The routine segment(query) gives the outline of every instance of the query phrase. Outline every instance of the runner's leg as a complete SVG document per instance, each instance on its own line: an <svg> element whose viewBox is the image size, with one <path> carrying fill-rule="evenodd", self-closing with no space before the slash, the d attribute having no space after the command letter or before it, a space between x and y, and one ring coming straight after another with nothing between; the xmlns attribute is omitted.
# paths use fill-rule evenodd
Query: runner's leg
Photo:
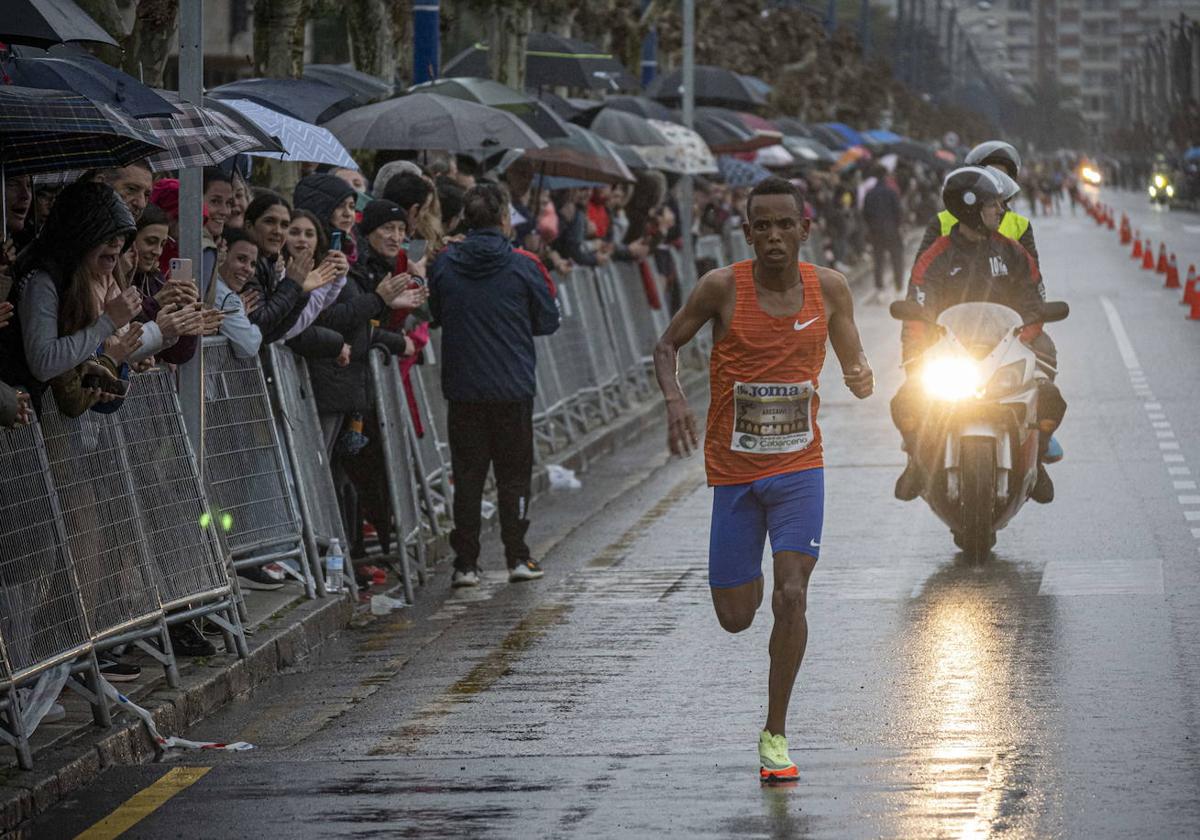
<svg viewBox="0 0 1200 840"><path fill-rule="evenodd" d="M781 551L774 555L774 588L772 602L774 621L769 647L770 661L768 711L765 730L774 735L786 735L786 717L794 684L805 652L808 632L806 609L808 583L817 561L812 555L791 551Z"/></svg>
<svg viewBox="0 0 1200 840"><path fill-rule="evenodd" d="M761 563L767 532L766 512L756 499L752 484L714 487L709 559L709 584L714 607L721 626L728 632L736 633L749 628L763 597L763 583Z"/></svg>

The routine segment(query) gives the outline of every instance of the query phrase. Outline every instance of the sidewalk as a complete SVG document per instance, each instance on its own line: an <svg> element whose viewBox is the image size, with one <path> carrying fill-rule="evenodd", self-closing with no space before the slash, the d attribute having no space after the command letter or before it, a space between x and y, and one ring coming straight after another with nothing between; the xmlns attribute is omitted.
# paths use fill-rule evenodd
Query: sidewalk
<svg viewBox="0 0 1200 840"><path fill-rule="evenodd" d="M298 585L290 584L277 592L247 592L249 658L242 662L224 654L205 660L180 660L181 687L167 689L160 669L143 659L143 675L138 682L116 686L130 699L149 710L163 735L181 734L189 727L205 719L234 698L266 685L276 676L301 667L320 656L322 647L353 623L372 620L366 602L356 605L345 599L306 600ZM17 769L14 758L6 750L4 774L0 782L0 837L7 837L27 821L93 781L110 765L152 762L159 757L141 722L128 715L117 715L111 730L99 730L92 724L88 706L68 691L61 699L69 713L64 721L42 724L33 738L35 770L25 772ZM584 476L590 463L649 432L659 433L665 409L661 400L653 399L636 405L610 426L597 429L552 460ZM535 470L534 498L542 497L542 505L554 505L546 469ZM871 265L869 256L847 274L852 290L871 282ZM706 385L704 371L686 370L683 377L689 394L702 392ZM566 524L536 547L540 557L571 532ZM418 602L430 596L430 590L418 590ZM401 587L393 583L390 594L398 595ZM444 580L437 576L431 586L444 585Z"/></svg>

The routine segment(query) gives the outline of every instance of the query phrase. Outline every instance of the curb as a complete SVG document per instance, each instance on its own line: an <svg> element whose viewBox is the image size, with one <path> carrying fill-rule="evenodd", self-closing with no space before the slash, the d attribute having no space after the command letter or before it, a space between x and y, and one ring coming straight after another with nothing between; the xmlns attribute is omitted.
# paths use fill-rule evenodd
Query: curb
<svg viewBox="0 0 1200 840"><path fill-rule="evenodd" d="M247 658L216 668L191 668L181 674L181 688L169 690L161 679L129 697L150 711L157 727L165 734L177 734L198 723L235 698L269 682L272 678L313 658L325 643L348 627L361 608L345 599L301 600L248 632L251 649ZM157 759L156 749L140 719L120 715L109 730L85 728L35 753L36 768L22 772L13 765L0 772L0 839L24 837L23 825L98 778L107 768L119 764L145 764ZM662 400L652 399L637 403L613 424L592 430L563 451L550 456L565 467L582 472L590 462L658 427L666 407ZM685 370L680 373L685 392L691 393L705 383L705 370ZM535 466L533 485L535 497L550 493L549 477L543 463Z"/></svg>

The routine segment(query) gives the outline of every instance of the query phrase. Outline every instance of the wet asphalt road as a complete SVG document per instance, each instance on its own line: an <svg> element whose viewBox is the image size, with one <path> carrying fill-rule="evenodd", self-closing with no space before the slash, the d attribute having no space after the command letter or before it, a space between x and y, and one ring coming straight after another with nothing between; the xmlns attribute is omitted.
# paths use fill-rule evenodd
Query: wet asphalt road
<svg viewBox="0 0 1200 840"><path fill-rule="evenodd" d="M827 456L827 508L822 557L811 582L809 650L792 703L789 732L802 780L793 788L760 788L754 744L765 715L769 608L746 633L729 637L712 616L705 580L709 504L699 460L666 461L661 439L642 441L585 474L586 490L542 509L536 540L571 531L547 557L544 581L509 587L493 539L489 581L480 590L444 596L449 573L443 568L415 610L350 631L321 662L282 679L187 733L192 738L252 741L249 753L184 756L167 765L119 767L36 823L33 837L72 837L178 764L212 769L131 829L127 837L737 837L1170 837L1200 836L1200 422L1200 323L1185 322L1181 306L1085 216L1034 220L1050 297L1071 302L1072 319L1050 328L1060 348L1061 384L1070 406L1060 437L1068 458L1052 469L1059 498L1050 507L1028 505L999 538L994 559L979 568L959 563L948 532L920 503L899 504L890 493L902 461L886 406L899 381L897 327L877 304L859 308L860 327L878 378L877 396L860 404L843 389L832 354L822 390ZM1169 238L1183 263L1200 260L1200 215L1154 214L1138 195L1104 196L1136 213L1144 235Z"/></svg>

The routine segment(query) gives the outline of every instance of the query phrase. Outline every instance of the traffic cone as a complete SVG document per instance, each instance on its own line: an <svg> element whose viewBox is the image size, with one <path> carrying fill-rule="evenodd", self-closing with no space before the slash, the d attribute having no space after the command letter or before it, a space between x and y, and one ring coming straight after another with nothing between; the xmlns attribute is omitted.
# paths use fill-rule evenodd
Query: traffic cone
<svg viewBox="0 0 1200 840"><path fill-rule="evenodd" d="M1127 215L1123 213L1120 228L1120 242L1122 246L1129 245L1132 235L1130 224Z"/></svg>
<svg viewBox="0 0 1200 840"><path fill-rule="evenodd" d="M1189 273L1184 288L1184 292L1181 300L1181 304L1190 306L1195 298L1198 294L1197 288L1198 282L1194 264L1189 266Z"/></svg>
<svg viewBox="0 0 1200 840"><path fill-rule="evenodd" d="M1169 268L1169 264L1166 250L1165 249L1165 243L1160 243L1160 249L1157 264L1155 269L1156 273L1162 274L1166 274Z"/></svg>
<svg viewBox="0 0 1200 840"><path fill-rule="evenodd" d="M1142 245L1140 237L1140 231L1136 231L1133 240L1133 246L1131 254L1131 258L1138 259L1142 257Z"/></svg>
<svg viewBox="0 0 1200 840"><path fill-rule="evenodd" d="M1143 251L1143 257L1142 266L1143 270L1152 272L1155 271L1155 263L1151 241L1147 238Z"/></svg>
<svg viewBox="0 0 1200 840"><path fill-rule="evenodd" d="M1107 226L1109 230L1115 230L1115 221L1113 213L1111 209L1107 213Z"/></svg>
<svg viewBox="0 0 1200 840"><path fill-rule="evenodd" d="M1176 255L1172 253L1169 261L1166 280L1164 288L1173 289L1178 289L1180 286L1177 263L1176 259Z"/></svg>
<svg viewBox="0 0 1200 840"><path fill-rule="evenodd" d="M1190 311L1188 315L1188 320L1200 321L1200 294L1194 294L1191 304Z"/></svg>

